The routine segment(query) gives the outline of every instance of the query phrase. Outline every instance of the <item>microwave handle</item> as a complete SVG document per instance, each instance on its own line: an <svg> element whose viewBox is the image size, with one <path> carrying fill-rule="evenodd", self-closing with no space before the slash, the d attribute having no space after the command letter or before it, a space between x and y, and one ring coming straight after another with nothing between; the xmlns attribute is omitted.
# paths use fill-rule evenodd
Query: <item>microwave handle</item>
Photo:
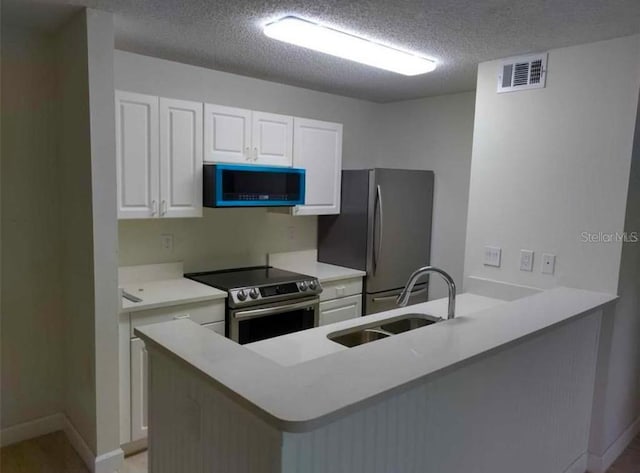
<svg viewBox="0 0 640 473"><path fill-rule="evenodd" d="M291 310L301 309L313 307L318 302L315 298L314 300L295 303L286 305L282 305L273 307L249 310L243 311L239 311L234 314L234 318L238 320L253 318L255 317L271 315L284 312Z"/></svg>

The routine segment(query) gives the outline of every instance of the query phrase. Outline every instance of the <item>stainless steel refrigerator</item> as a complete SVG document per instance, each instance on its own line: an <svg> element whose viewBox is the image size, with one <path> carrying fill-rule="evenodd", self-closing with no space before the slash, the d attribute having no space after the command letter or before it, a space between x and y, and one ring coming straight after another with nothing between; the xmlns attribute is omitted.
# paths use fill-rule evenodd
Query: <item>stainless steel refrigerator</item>
<svg viewBox="0 0 640 473"><path fill-rule="evenodd" d="M362 270L367 272L364 287L364 314L371 314L396 307L395 301L411 273L419 267L430 264L431 227L433 200L434 176L433 171L403 170L378 168L367 170L346 170L342 172L342 187L341 214L318 217L318 261ZM424 302L428 297L428 280L415 286L409 304Z"/></svg>

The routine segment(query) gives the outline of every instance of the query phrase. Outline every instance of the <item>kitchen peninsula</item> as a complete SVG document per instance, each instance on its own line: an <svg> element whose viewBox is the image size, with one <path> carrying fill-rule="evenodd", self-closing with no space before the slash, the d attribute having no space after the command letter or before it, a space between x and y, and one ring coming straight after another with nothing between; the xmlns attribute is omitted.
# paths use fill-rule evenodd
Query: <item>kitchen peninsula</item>
<svg viewBox="0 0 640 473"><path fill-rule="evenodd" d="M199 471L270 472L356 472L497 471L544 472L584 471L594 385L600 325L616 298L608 294L558 287L509 302L466 292L458 297L457 317L349 349L328 339L328 335L413 313L442 317L446 314L446 301L439 300L304 331L270 340L241 346L186 319L136 328L136 334L144 340L149 354L150 467L155 473Z"/></svg>

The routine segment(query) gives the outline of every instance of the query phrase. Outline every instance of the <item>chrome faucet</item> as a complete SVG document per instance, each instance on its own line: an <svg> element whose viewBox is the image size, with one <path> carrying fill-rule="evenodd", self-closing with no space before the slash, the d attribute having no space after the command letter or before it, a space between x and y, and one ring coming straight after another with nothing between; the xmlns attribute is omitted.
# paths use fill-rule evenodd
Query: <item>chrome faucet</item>
<svg viewBox="0 0 640 473"><path fill-rule="evenodd" d="M397 305L404 308L407 304L414 286L418 280L424 275L432 272L440 275L444 279L448 286L448 312L447 319L453 319L455 315L455 309L456 287L454 282L451 276L443 270L433 266L426 266L418 269L412 273L403 290L396 300Z"/></svg>

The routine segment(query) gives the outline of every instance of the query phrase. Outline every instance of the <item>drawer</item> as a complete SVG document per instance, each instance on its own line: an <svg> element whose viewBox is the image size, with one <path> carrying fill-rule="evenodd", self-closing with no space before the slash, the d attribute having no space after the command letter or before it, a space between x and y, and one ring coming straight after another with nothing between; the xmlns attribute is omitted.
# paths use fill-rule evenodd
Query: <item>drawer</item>
<svg viewBox="0 0 640 473"><path fill-rule="evenodd" d="M188 318L200 324L206 324L214 322L224 322L225 318L225 299L194 303L141 311L130 313L130 337L135 337L133 332L135 328L145 325L173 320L181 318Z"/></svg>
<svg viewBox="0 0 640 473"><path fill-rule="evenodd" d="M362 297L361 294L328 301L321 302L319 306L320 311L319 320L319 325L321 326L356 318L362 316Z"/></svg>
<svg viewBox="0 0 640 473"><path fill-rule="evenodd" d="M325 283L322 283L323 290L320 296L320 301L324 301L353 295L362 294L362 280L361 276L356 278L346 279L337 281L333 281Z"/></svg>

